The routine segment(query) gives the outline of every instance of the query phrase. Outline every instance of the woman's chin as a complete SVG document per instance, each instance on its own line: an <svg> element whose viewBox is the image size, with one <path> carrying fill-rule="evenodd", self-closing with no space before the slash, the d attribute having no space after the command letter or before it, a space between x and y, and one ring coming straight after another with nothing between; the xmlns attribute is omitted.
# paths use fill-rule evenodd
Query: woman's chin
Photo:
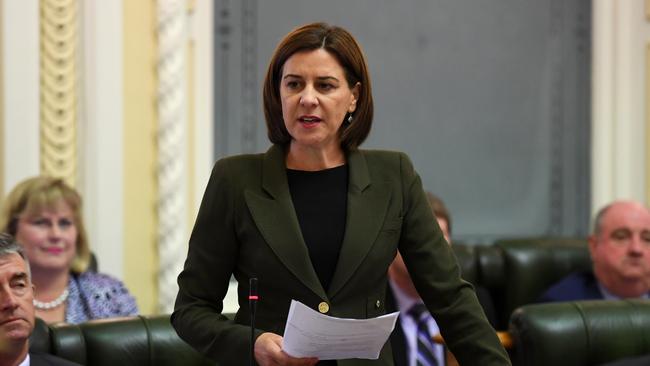
<svg viewBox="0 0 650 366"><path fill-rule="evenodd" d="M334 142L318 137L319 136L314 136L309 138L293 139L292 144L296 147L306 150L325 150L332 145L335 146L339 146L338 142L332 143Z"/></svg>
<svg viewBox="0 0 650 366"><path fill-rule="evenodd" d="M32 272L34 273L57 274L55 273L68 272L70 269L70 262L61 260L62 261L58 261L50 260L52 261L37 263L30 263Z"/></svg>

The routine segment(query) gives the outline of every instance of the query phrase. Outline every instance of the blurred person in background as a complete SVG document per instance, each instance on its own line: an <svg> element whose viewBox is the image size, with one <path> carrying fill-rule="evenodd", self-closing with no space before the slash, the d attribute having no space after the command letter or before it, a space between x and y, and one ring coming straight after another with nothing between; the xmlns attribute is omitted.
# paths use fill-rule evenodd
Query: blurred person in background
<svg viewBox="0 0 650 366"><path fill-rule="evenodd" d="M438 325L431 315L422 306L422 300L416 290L401 256L399 252L389 268L389 290L387 296L387 307L389 311L400 311L400 316L395 329L391 335L391 343L393 350L394 362L396 366L413 366L422 364L417 357L428 357L427 355L419 356L418 347L419 335L430 338L440 333ZM444 202L437 196L429 192L425 192L428 201L434 216L447 242L451 245L451 235L452 223L449 211ZM496 316L489 292L485 288L475 287L476 293L489 321L494 326ZM444 345L427 342L421 342L426 347L430 348L430 354L435 360L429 360L429 364L446 365Z"/></svg>
<svg viewBox="0 0 650 366"><path fill-rule="evenodd" d="M540 299L540 302L550 302L605 299L610 300L634 298L650 299L650 211L648 207L638 202L630 201L616 201L601 209L597 214L594 223L593 232L588 239L590 255L593 263L593 271L587 272L573 273L550 287Z"/></svg>
<svg viewBox="0 0 650 366"><path fill-rule="evenodd" d="M82 200L78 192L69 186L61 179L42 176L37 176L26 180L18 184L9 194L4 201L0 213L0 230L12 235L24 246L27 257L31 264L32 278L35 286L34 301L37 316L48 323L64 322L69 323L79 323L94 319L122 316L137 315L138 309L135 301L122 282L108 275L90 271L91 254L82 218Z"/></svg>

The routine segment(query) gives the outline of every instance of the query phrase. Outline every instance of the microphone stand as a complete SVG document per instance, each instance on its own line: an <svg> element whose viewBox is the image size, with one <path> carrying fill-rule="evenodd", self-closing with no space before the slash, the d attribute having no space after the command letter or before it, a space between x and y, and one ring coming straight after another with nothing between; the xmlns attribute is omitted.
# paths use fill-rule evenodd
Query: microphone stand
<svg viewBox="0 0 650 366"><path fill-rule="evenodd" d="M249 279L249 296L250 322L251 331L250 336L250 366L255 366L254 347L255 323L255 318L257 302L259 298L257 290L257 285L258 279L254 277Z"/></svg>

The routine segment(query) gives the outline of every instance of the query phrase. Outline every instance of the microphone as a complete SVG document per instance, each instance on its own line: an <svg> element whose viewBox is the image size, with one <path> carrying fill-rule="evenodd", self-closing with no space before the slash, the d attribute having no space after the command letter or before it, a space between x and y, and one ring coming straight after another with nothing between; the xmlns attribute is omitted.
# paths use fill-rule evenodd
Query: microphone
<svg viewBox="0 0 650 366"><path fill-rule="evenodd" d="M255 277L249 279L249 296L250 322L251 331L250 336L250 366L255 366L254 350L255 318L257 302L259 299L257 288L258 290L258 279Z"/></svg>

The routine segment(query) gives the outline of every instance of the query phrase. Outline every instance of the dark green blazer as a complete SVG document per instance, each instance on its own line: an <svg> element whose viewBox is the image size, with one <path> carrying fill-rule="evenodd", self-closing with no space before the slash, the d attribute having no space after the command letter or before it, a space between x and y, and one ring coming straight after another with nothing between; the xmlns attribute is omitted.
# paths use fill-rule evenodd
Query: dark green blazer
<svg viewBox="0 0 650 366"><path fill-rule="evenodd" d="M399 249L425 303L437 321L447 342L462 365L507 365L509 361L494 332L488 323L471 286L460 278L459 267L434 218L423 191L420 179L407 156L396 152L359 150L348 153L349 175L346 230L337 266L329 289L322 288L310 260L292 203L287 181L284 148L274 145L264 154L234 156L219 160L213 169L190 240L188 256L183 271L178 277L179 291L171 321L181 338L203 353L225 365L243 365L247 363L250 337L248 295L249 278L257 277L259 281L259 297L256 319L256 336L266 331L283 334L291 299L295 299L314 309L324 302L329 305L329 316L363 319L385 314L385 294L387 286L387 270ZM222 315L222 303L232 274L238 281L239 310L233 322ZM338 365L392 365L390 342L386 342L378 360L342 360Z"/></svg>

